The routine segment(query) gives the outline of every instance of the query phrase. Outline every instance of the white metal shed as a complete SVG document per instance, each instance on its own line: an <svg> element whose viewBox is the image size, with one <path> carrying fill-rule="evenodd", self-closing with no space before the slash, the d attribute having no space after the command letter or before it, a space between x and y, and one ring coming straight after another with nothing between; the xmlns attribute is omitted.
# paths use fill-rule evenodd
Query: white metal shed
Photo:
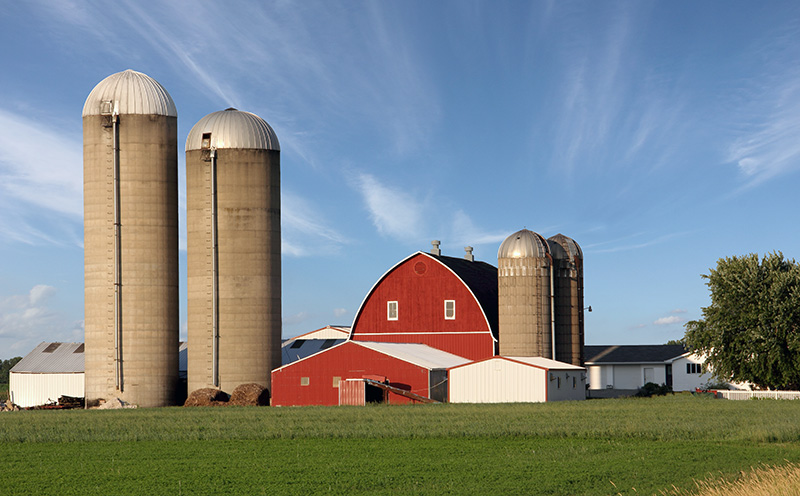
<svg viewBox="0 0 800 496"><path fill-rule="evenodd" d="M585 399L586 372L585 368L541 357L510 357L496 356L449 369L449 401L453 403L499 403L522 402L541 402Z"/></svg>
<svg viewBox="0 0 800 496"><path fill-rule="evenodd" d="M60 396L84 397L84 343L78 343L42 342L11 369L9 379L9 390L11 402L21 407L37 406L57 401Z"/></svg>

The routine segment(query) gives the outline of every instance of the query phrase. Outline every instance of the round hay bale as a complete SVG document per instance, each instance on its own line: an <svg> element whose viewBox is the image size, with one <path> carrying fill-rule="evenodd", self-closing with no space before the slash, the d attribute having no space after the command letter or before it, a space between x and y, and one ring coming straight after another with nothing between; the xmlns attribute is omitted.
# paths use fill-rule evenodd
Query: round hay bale
<svg viewBox="0 0 800 496"><path fill-rule="evenodd" d="M183 406L214 406L227 404L230 397L226 392L213 388L202 388L191 392Z"/></svg>
<svg viewBox="0 0 800 496"><path fill-rule="evenodd" d="M269 390L258 384L254 383L249 383L237 386L232 393L229 404L239 406L268 406L270 397Z"/></svg>

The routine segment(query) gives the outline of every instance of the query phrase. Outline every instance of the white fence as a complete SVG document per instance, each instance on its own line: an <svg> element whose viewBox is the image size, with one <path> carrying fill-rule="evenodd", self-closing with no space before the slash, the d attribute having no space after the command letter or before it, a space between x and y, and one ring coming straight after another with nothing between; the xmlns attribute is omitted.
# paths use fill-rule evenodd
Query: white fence
<svg viewBox="0 0 800 496"><path fill-rule="evenodd" d="M793 400L800 399L800 391L741 391L715 390L715 393L718 398L733 400L748 400L752 398L761 399L780 399Z"/></svg>

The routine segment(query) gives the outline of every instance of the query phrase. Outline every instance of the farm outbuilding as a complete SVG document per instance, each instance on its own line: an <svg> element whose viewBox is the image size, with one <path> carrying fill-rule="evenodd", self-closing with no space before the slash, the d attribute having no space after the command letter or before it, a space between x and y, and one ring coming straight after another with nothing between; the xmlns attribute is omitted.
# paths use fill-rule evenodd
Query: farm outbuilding
<svg viewBox="0 0 800 496"><path fill-rule="evenodd" d="M37 346L11 369L9 376L10 381L9 388L11 402L23 408L43 405L57 402L60 396L84 397L84 343L78 343L42 342Z"/></svg>
<svg viewBox="0 0 800 496"><path fill-rule="evenodd" d="M457 366L449 369L449 401L455 403L500 403L523 402L542 402L585 399L586 372L585 368L540 357L496 357Z"/></svg>
<svg viewBox="0 0 800 496"><path fill-rule="evenodd" d="M472 360L487 358L495 355L497 348L498 309L497 298L497 269L489 264L474 260L468 250L464 258L441 256L436 243L433 253L417 252L398 263L382 276L368 293L356 314L350 337L353 341L420 343Z"/></svg>
<svg viewBox="0 0 800 496"><path fill-rule="evenodd" d="M273 393L271 404L275 406L324 405L339 405L340 383L348 379L370 379L384 385L425 398L443 401L447 400L447 368L468 363L470 360L422 344L406 343L369 342L349 340L333 347L279 368L272 372ZM417 401L406 395L390 391L385 398L388 403L412 403Z"/></svg>

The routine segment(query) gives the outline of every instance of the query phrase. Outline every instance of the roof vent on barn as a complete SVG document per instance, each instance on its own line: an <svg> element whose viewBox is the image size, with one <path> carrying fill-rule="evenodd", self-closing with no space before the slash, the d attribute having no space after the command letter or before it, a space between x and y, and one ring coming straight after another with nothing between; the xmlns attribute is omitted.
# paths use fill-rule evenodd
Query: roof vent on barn
<svg viewBox="0 0 800 496"><path fill-rule="evenodd" d="M438 240L434 240L431 242L432 244L431 254L438 256L442 255L441 254L441 251L440 246L441 242Z"/></svg>

